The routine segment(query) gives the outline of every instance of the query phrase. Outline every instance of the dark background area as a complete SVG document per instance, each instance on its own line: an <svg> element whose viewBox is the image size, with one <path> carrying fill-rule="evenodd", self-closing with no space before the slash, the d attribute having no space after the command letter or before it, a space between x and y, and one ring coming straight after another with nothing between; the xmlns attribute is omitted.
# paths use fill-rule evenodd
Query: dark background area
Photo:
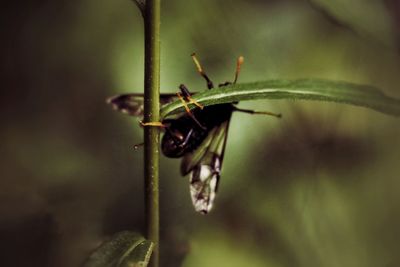
<svg viewBox="0 0 400 267"><path fill-rule="evenodd" d="M80 1L44 1L4 2L1 17L1 110L2 128L0 198L0 266L79 266L90 252L107 237L121 230L143 231L142 151L133 151L133 145L142 141L142 131L135 119L114 112L104 103L107 96L125 92L141 92L143 87L143 27L139 11L131 1L84 0ZM279 120L268 117L233 114L219 191L214 210L207 216L196 214L191 206L187 177L179 177L179 160L161 158L161 182L162 266L227 266L399 266L400 182L400 120L366 109L330 103L265 100L240 103L241 107L280 112L284 117ZM400 98L400 60L399 51L400 7L397 1L326 1L322 0L248 1L204 1L163 1L161 82L162 92L176 92L179 84L184 83L193 91L205 90L204 82L195 71L189 54L196 51L209 76L217 83L233 79L236 56L243 55L245 60L239 82L285 78L323 78L375 85L391 96Z"/></svg>

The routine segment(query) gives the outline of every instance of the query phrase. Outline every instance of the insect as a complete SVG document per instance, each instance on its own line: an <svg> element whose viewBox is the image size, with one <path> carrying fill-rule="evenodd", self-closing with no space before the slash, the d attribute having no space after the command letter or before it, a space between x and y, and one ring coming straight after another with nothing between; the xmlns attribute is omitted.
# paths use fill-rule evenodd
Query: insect
<svg viewBox="0 0 400 267"><path fill-rule="evenodd" d="M218 188L223 160L227 141L228 130L232 113L236 111L254 114L264 114L279 117L282 115L269 112L260 112L238 108L235 103L218 104L204 107L199 103L193 99L191 94L186 86L182 84L179 86L180 92L176 94L161 94L160 99L161 104L167 103L178 97L182 102L186 110L186 112L177 116L176 118L167 118L161 122L140 123L144 126L161 126L165 131L161 143L161 148L164 155L171 158L178 158L182 157L181 168L181 173L183 177L189 174L190 178L190 193L193 205L196 211L206 215L212 209L214 201ZM143 114L143 94L124 94L109 98L106 102L112 105L114 109L133 116L139 116ZM213 83L204 71L195 54L192 54L192 58L200 75L206 80L208 90L215 88ZM227 86L236 83L244 57L239 57L237 61L234 81L220 84L219 87ZM197 107L191 111L188 107L188 103L194 103Z"/></svg>

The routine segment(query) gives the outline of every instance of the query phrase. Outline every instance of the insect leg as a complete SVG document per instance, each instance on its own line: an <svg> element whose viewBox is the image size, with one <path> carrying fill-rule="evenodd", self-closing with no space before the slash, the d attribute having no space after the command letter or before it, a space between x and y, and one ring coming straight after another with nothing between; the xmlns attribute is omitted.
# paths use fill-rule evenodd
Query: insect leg
<svg viewBox="0 0 400 267"><path fill-rule="evenodd" d="M141 126L151 126L165 128L168 127L161 122L144 122L140 120L139 122Z"/></svg>
<svg viewBox="0 0 400 267"><path fill-rule="evenodd" d="M185 137L181 132L177 132L173 130L166 128L166 132L168 132L173 140L177 143L179 147L183 147L187 145L191 136L192 136L193 130L192 128Z"/></svg>
<svg viewBox="0 0 400 267"><path fill-rule="evenodd" d="M138 122L142 125L140 126L154 126L162 128L165 128L167 132L169 127L171 123L169 119L167 119L162 122L163 123L159 122L150 122L144 123L141 121ZM144 146L144 142L136 144L133 146L134 150L137 150L143 146Z"/></svg>
<svg viewBox="0 0 400 267"><path fill-rule="evenodd" d="M242 109L234 106L234 111L237 111L250 114L258 114L274 116L275 117L280 118L283 116L279 113L274 113L266 111L257 111L245 109Z"/></svg>
<svg viewBox="0 0 400 267"><path fill-rule="evenodd" d="M206 130L206 129L196 118L192 113L189 108L186 102L180 93L177 93L178 98L180 99L183 104L185 109L187 113L195 122L198 126L204 130Z"/></svg>
<svg viewBox="0 0 400 267"><path fill-rule="evenodd" d="M181 147L183 147L187 145L191 136L193 132L193 127L188 133L184 140L181 144L178 145Z"/></svg>
<svg viewBox="0 0 400 267"><path fill-rule="evenodd" d="M202 109L205 107L199 103L194 99L192 98L190 93L187 87L183 84L182 83L179 87L179 88L181 91L182 95L187 101L187 102L191 103L195 105L201 109Z"/></svg>
<svg viewBox="0 0 400 267"><path fill-rule="evenodd" d="M214 87L213 83L206 74L201 66L201 65L197 58L195 53L192 53L191 56L194 62L198 72L199 72L202 77L206 80L208 89L210 89L214 88Z"/></svg>

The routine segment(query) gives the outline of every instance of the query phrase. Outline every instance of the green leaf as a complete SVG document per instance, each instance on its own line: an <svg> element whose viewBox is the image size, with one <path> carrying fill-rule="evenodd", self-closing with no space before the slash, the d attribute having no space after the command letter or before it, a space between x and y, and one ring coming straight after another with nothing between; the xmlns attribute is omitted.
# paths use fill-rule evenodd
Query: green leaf
<svg viewBox="0 0 400 267"><path fill-rule="evenodd" d="M389 97L385 95L377 88L367 85L361 85L345 82L314 79L302 79L300 80L273 80L258 82L238 84L204 91L194 95L196 100L205 106L224 103L229 103L246 100L269 99L315 100L326 101L348 104L370 108L380 112L396 116L400 116L400 100ZM180 100L164 105L161 109L161 118L183 111L183 106ZM189 106L192 110L195 106L191 104Z"/></svg>
<svg viewBox="0 0 400 267"><path fill-rule="evenodd" d="M154 244L152 242L145 239L139 234L127 231L123 231L114 235L111 239L105 242L93 252L83 266L88 267L143 267L147 266L151 255Z"/></svg>

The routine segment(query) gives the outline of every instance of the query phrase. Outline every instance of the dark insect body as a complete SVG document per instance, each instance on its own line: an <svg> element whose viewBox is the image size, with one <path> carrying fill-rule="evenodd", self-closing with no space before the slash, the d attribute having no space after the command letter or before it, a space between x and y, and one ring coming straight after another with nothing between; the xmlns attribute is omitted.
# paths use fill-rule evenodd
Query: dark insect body
<svg viewBox="0 0 400 267"><path fill-rule="evenodd" d="M236 103L218 104L204 107L191 98L190 92L184 85L180 85L180 92L176 94L182 102L186 110L186 112L175 118L167 118L161 122L154 122L142 123L144 127L156 126L160 126L165 129L165 133L162 138L161 144L161 148L164 155L171 158L183 158L181 164L181 174L184 176L190 174L190 192L193 205L196 211L206 215L212 208L218 187L230 120L233 111L239 111L252 114L264 114L279 117L281 115L268 112L256 112L252 110L241 109L235 106ZM113 108L129 115L137 116L143 114L143 95L139 94L127 94L115 96L106 101L113 106ZM208 89L214 89L213 83L205 73L195 55L191 54L199 73L206 80ZM243 57L239 57L236 66L235 78L233 84L235 84L237 80L241 65L243 62ZM176 95L168 94L162 94L160 101L163 104L171 101ZM199 107L191 111L186 104L193 103ZM230 85L233 83L227 82L219 85L220 87Z"/></svg>
<svg viewBox="0 0 400 267"><path fill-rule="evenodd" d="M162 139L161 145L163 154L168 157L175 158L181 157L185 154L194 151L204 140L213 128L222 126L220 125L229 120L234 110L234 105L230 104L224 104L209 106L206 107L202 110L195 110L191 113L204 128L200 127L190 116L185 115L173 120L164 119L163 123L168 125L165 133Z"/></svg>

